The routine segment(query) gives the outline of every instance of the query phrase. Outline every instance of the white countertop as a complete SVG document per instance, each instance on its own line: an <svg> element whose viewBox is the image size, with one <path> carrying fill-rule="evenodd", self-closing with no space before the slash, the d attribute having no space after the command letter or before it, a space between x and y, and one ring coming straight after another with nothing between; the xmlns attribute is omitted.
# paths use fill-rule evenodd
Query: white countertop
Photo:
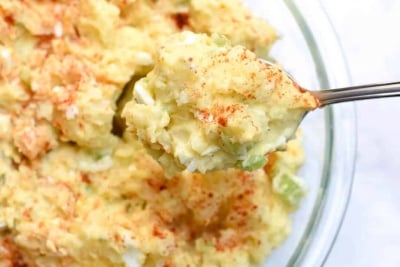
<svg viewBox="0 0 400 267"><path fill-rule="evenodd" d="M358 123L358 141L357 164L352 196L347 214L336 244L325 266L329 267L356 266L369 267L382 266L387 267L400 266L400 111L400 98L366 101L357 103ZM373 82L400 81L400 0L321 0L329 15L340 39L350 68L353 85Z"/></svg>

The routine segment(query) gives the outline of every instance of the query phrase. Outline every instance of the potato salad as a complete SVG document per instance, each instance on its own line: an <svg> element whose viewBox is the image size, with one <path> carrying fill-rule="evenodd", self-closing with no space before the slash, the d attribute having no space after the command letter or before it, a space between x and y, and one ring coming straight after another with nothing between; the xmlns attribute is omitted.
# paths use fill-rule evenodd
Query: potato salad
<svg viewBox="0 0 400 267"><path fill-rule="evenodd" d="M267 66L256 58L266 58L277 36L273 28L263 20L254 16L240 0L42 0L38 1L2 0L0 4L0 267L254 267L264 262L269 254L284 241L291 231L290 213L298 206L304 194L302 182L297 173L304 160L300 131L282 151L265 154L269 150L267 143L284 143L280 136L262 134L272 123L283 125L285 119L295 119L314 104L312 100L292 101L303 94L280 75L280 68ZM273 90L277 86L282 89L283 97ZM287 117L288 108L293 111L293 117Z"/></svg>

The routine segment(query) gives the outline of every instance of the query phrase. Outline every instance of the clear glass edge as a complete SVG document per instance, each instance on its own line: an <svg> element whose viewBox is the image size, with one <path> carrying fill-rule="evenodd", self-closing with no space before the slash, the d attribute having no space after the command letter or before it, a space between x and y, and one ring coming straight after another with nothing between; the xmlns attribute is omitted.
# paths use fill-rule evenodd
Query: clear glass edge
<svg viewBox="0 0 400 267"><path fill-rule="evenodd" d="M345 174L349 175L347 183L342 184L342 193L346 196L344 200L340 202L341 210L340 214L334 214L337 222L332 229L325 230L328 239L323 248L319 250L321 255L317 255L307 262L307 266L323 266L333 248L345 216L350 199L354 175L356 156L356 126L355 105L351 103L338 106L324 108L326 122L325 127L326 134L325 155L323 171L323 178L320 185L320 192L313 210L308 224L303 234L301 241L298 245L287 266L301 266L304 262L305 258L311 253L309 249L317 238L316 234L322 226L321 222L328 212L325 208L329 197L327 191L333 181L331 170L332 166L332 161L335 160L334 149L338 147L336 138L338 134L355 133L345 136L346 144L339 145L342 150L339 154L344 155L346 159L343 168ZM304 35L311 54L314 61L320 84L323 88L330 88L335 85L330 83L329 70L329 65L324 63L320 45L315 39L312 25L307 21L307 17L303 16L298 6L294 0L283 0L294 17ZM324 14L318 19L324 19L326 24L334 34L336 43L331 45L340 55L335 64L340 64L344 71L341 78L349 81L349 73L347 64L345 60L343 51L336 34L327 14L322 5L316 1L307 1L309 4L318 5L316 10L321 10ZM331 126L336 124L341 118L340 112L345 113L347 118L351 123L345 125L345 129Z"/></svg>
<svg viewBox="0 0 400 267"><path fill-rule="evenodd" d="M344 174L345 172L350 176L344 178L346 182L345 187L347 198L342 201L342 212L339 216L339 220L334 235L333 233L331 244L327 244L327 250L325 256L321 262L321 266L326 263L330 254L334 248L342 226L344 222L351 198L357 160L357 138L358 134L357 127L357 117L356 106L353 102L338 106L334 106L336 109L341 108L342 114L346 114L347 120L352 124L346 124L346 127L340 131L347 136L346 141L346 145L343 146L345 149L346 158L341 160L346 163ZM344 83L345 81L347 86L351 81L349 66L345 56L344 50L334 26L326 10L321 1L317 1L320 7L326 20L327 26L331 29L337 50L338 56L335 61L340 61L342 71L341 75ZM342 121L342 116L334 116L336 117L334 125L338 125L337 121ZM335 88L339 87L344 85L335 83ZM338 127L334 128L338 130Z"/></svg>

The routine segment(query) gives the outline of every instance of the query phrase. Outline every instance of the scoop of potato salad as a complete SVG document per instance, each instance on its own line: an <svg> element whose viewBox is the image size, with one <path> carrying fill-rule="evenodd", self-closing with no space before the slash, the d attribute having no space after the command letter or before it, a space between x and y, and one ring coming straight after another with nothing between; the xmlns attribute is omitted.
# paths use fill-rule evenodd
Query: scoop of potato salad
<svg viewBox="0 0 400 267"><path fill-rule="evenodd" d="M193 172L197 171L203 173L208 171L225 169L231 167L253 170L263 167L266 162L265 155L283 147L292 136L300 121L306 112L317 107L317 100L309 93L303 90L286 75L279 66L266 64L252 52L241 46L232 46L226 38L217 34L212 35L198 34L186 31L171 36L157 52L154 69L134 85L133 99L125 106L123 113L130 131L135 133L146 145L150 152L166 170L167 174L172 175L185 169Z"/></svg>

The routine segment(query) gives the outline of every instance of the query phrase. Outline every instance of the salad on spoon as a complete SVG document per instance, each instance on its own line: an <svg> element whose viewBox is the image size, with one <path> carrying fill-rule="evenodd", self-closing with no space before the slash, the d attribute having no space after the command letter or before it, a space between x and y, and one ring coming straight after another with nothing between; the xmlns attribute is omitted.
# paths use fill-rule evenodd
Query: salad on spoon
<svg viewBox="0 0 400 267"><path fill-rule="evenodd" d="M241 46L232 46L227 39L219 35L196 34L191 32L182 32L171 36L159 50L156 56L154 69L134 85L133 98L125 107L122 114L126 121L128 131L138 136L150 153L164 168L168 177L184 170L202 173L234 167L251 171L263 167L267 162L265 155L274 151L284 149L286 144L294 135L300 123L307 112L326 105L346 101L399 95L399 83L356 87L332 90L308 91L301 87L279 66L258 58L254 53Z"/></svg>

